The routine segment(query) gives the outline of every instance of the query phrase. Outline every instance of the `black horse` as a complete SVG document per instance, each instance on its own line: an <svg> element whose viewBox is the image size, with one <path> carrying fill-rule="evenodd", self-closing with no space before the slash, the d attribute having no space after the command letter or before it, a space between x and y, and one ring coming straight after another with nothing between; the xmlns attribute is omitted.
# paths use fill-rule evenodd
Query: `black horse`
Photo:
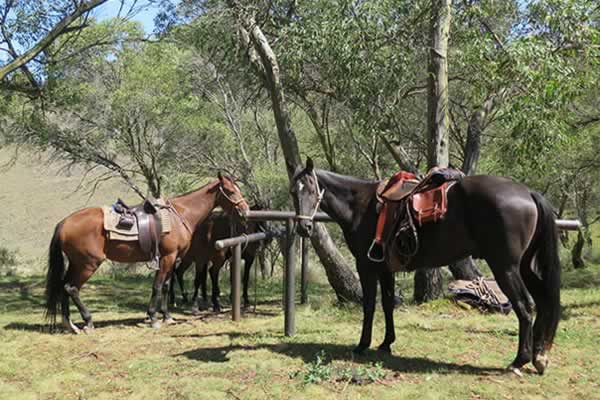
<svg viewBox="0 0 600 400"><path fill-rule="evenodd" d="M412 269L437 267L451 263L469 255L486 260L501 288L511 302L519 321L519 344L517 356L508 369L520 375L519 368L531 361L539 373L543 374L548 362L545 352L551 348L560 316L560 267L557 245L557 230L551 206L540 194L532 191L525 186L504 178L483 175L467 177L452 186L448 192L448 212L442 221L424 225L418 229L420 247L411 264ZM394 276L389 267L394 261L388 253L384 264L369 260L367 253L375 233L377 218L377 205L376 192L380 182L363 180L315 169L309 157L305 168L296 171L291 189L299 222L297 228L299 234L306 237L312 233L312 217L319 206L340 225L349 248L355 257L363 291L363 326L360 341L354 352L359 353L370 347L377 281L381 284L382 299L386 325L385 338L379 349L388 353L395 338L393 319L393 298ZM535 302L537 317L533 326L531 295Z"/></svg>
<svg viewBox="0 0 600 400"><path fill-rule="evenodd" d="M190 248L177 267L170 288L170 303L175 304L175 285L179 284L183 303L188 303L188 296L184 284L184 274L192 264L195 264L194 292L192 298L192 313L197 314L201 309L205 309L208 300L207 291L207 276L210 271L212 292L211 299L214 312L221 312L220 300L219 273L223 266L232 255L232 250L228 248L219 250L215 248L215 241L238 235L234 232L250 234L266 230L267 226L265 222L250 221L244 226L224 216L215 216L202 223L194 232ZM248 291L250 272L254 261L261 246L261 242L252 242L242 248L242 260L244 260L243 289L243 307L249 307ZM250 210L259 210L264 208L254 204ZM202 302L197 299L201 288Z"/></svg>

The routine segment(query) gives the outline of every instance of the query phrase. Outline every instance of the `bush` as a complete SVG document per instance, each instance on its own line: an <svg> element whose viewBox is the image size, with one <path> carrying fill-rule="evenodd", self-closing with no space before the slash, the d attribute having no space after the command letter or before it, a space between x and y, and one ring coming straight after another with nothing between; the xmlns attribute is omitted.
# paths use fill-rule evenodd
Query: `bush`
<svg viewBox="0 0 600 400"><path fill-rule="evenodd" d="M13 275L15 271L15 268L17 264L17 259L15 251L11 251L3 247L0 247L0 274Z"/></svg>

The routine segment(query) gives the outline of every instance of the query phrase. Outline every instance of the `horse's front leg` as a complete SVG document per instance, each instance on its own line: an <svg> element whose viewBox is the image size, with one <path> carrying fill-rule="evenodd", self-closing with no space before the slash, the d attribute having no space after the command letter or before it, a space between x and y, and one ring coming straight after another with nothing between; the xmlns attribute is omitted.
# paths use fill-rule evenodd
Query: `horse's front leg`
<svg viewBox="0 0 600 400"><path fill-rule="evenodd" d="M153 328L160 328L161 324L156 315L157 310L162 303L162 298L163 286L168 276L171 272L176 259L176 254L170 254L160 258L160 268L156 273L152 289L152 294L148 309L148 315L150 319L150 323Z"/></svg>
<svg viewBox="0 0 600 400"><path fill-rule="evenodd" d="M377 276L375 272L368 268L368 266L363 263L362 265L359 264L358 269L363 295L363 321L362 332L359 344L353 351L356 354L362 354L370 346L372 337L372 330L375 307L376 292Z"/></svg>
<svg viewBox="0 0 600 400"><path fill-rule="evenodd" d="M395 303L394 293L395 279L395 275L384 267L383 269L379 274L382 298L382 305L385 317L385 336L384 340L378 348L378 350L387 353L391 353L391 345L395 340L395 334L393 314Z"/></svg>
<svg viewBox="0 0 600 400"><path fill-rule="evenodd" d="M161 291L162 296L161 309L160 311L163 315L163 322L167 324L174 324L175 321L168 311L169 295L171 285L171 281L174 274L171 273L166 279L162 287L162 293Z"/></svg>

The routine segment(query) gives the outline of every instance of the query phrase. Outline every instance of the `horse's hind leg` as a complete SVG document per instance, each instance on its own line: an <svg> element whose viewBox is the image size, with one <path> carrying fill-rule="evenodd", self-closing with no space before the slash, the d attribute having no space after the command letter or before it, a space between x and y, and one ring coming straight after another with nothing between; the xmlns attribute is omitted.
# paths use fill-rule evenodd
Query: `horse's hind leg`
<svg viewBox="0 0 600 400"><path fill-rule="evenodd" d="M375 306L377 283L377 277L376 273L370 269L370 265L362 265L358 264L358 269L363 295L363 323L361 337L358 345L352 350L356 354L361 354L370 346L372 338L372 331Z"/></svg>
<svg viewBox="0 0 600 400"><path fill-rule="evenodd" d="M195 263L194 293L192 299L192 314L199 314L201 310L206 310L208 302L207 289L207 273L208 265L202 261L198 260ZM202 299L203 300L199 301L199 294L200 288L202 293Z"/></svg>
<svg viewBox="0 0 600 400"><path fill-rule="evenodd" d="M544 310L543 305L545 300L544 296L543 281L532 271L532 256L526 256L521 264L521 274L527 288L533 297L536 304L536 316L533 328L533 363L537 371L542 375L548 364L548 359L545 353L545 329L548 318L547 314Z"/></svg>
<svg viewBox="0 0 600 400"><path fill-rule="evenodd" d="M66 288L68 280L68 276L64 278L63 287L64 293L61 300L62 320L63 328L64 326L65 331L74 333L75 334L79 334L80 330L73 322L70 317L70 295L67 291Z"/></svg>
<svg viewBox="0 0 600 400"><path fill-rule="evenodd" d="M243 304L244 308L249 308L250 304L248 293L249 280L251 268L253 264L254 260L254 256L247 255L244 259L244 265L243 288Z"/></svg>
<svg viewBox="0 0 600 400"><path fill-rule="evenodd" d="M221 259L217 259L219 260L214 260L209 272L210 272L211 281L212 287L212 294L211 298L213 306L213 311L219 313L217 312L221 312L221 308L219 299L220 295L219 278L220 269L223 265L225 260Z"/></svg>
<svg viewBox="0 0 600 400"><path fill-rule="evenodd" d="M80 333L69 317L68 305L69 297L72 299L85 323L84 331L88 332L94 329L91 314L80 298L80 290L83 285L97 269L99 264L91 263L78 268L72 269L70 267L65 280L64 289L68 296L63 296L63 322L73 333Z"/></svg>
<svg viewBox="0 0 600 400"><path fill-rule="evenodd" d="M509 266L493 263L489 263L499 286L511 303L519 321L519 343L518 352L516 357L509 367L509 369L518 375L521 375L519 368L526 364L532 360L532 311L528 292L519 272L517 264L508 264Z"/></svg>

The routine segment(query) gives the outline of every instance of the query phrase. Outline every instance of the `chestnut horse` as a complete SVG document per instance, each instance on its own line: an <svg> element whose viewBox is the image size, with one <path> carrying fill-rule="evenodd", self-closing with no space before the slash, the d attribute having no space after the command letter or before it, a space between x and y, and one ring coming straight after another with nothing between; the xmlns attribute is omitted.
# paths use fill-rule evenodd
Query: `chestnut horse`
<svg viewBox="0 0 600 400"><path fill-rule="evenodd" d="M81 301L79 291L88 279L94 274L105 259L127 263L148 261L147 256L142 251L137 241L125 241L109 240L103 225L103 212L101 208L85 208L70 215L57 224L49 249L49 266L46 282L46 315L53 327L56 323L56 317L60 304L64 328L74 333L80 333L79 329L71 320L69 310L69 300L73 300L85 323L84 330L92 330L93 326L91 314ZM240 218L249 208L239 189L230 177L222 177L220 173L218 179L195 191L167 200L171 214L171 231L161 236L159 246L160 254L159 269L156 273L148 310L148 316L153 327L161 327L156 315L159 306L166 322L172 322L167 310L168 286L167 282L171 275L176 259L184 256L190 247L193 233L197 226L204 221L215 207L220 206L228 213L236 212ZM66 273L63 252L69 262Z"/></svg>
<svg viewBox="0 0 600 400"><path fill-rule="evenodd" d="M230 248L218 250L214 247L216 241L238 235L242 233L249 234L259 232L265 229L265 222L249 221L245 228L236 224L232 225L228 219L221 216L216 216L208 219L198 227L193 236L190 249L175 270L173 280L178 282L184 303L188 303L188 296L184 286L184 274L192 264L195 264L195 273L192 313L197 314L201 308L198 299L199 288L201 288L203 304L207 302L207 275L210 271L212 292L211 300L214 312L220 312L221 308L219 301L220 292L219 283L219 273L226 261L233 255ZM242 247L242 257L244 264L243 287L243 307L249 307L248 288L250 271L257 253L261 246L261 242L254 242ZM171 303L175 302L175 282L172 282L170 290ZM250 210L259 210L263 207L252 206ZM209 261L212 265L208 268Z"/></svg>
<svg viewBox="0 0 600 400"><path fill-rule="evenodd" d="M486 260L502 290L510 300L519 322L518 354L508 369L519 375L519 368L531 361L539 373L543 374L548 362L545 352L551 348L560 317L560 267L557 244L557 229L551 206L543 196L521 184L499 177L482 175L466 177L448 189L448 210L443 220L418 227L419 247L410 269L437 267L450 264L469 255ZM320 207L340 225L347 243L356 260L363 293L363 325L361 339L354 352L361 353L370 346L377 282L381 285L386 327L385 338L379 349L388 353L395 338L393 319L393 300L394 276L389 265L397 266L392 252L387 252L385 262L378 263L368 259L367 253L375 232L377 220L377 205L376 192L380 182L363 180L316 169L309 158L305 168L299 168L295 173L290 190L293 197L298 220L297 229L301 236L311 235L314 212ZM531 296L535 302L537 317L533 324Z"/></svg>

